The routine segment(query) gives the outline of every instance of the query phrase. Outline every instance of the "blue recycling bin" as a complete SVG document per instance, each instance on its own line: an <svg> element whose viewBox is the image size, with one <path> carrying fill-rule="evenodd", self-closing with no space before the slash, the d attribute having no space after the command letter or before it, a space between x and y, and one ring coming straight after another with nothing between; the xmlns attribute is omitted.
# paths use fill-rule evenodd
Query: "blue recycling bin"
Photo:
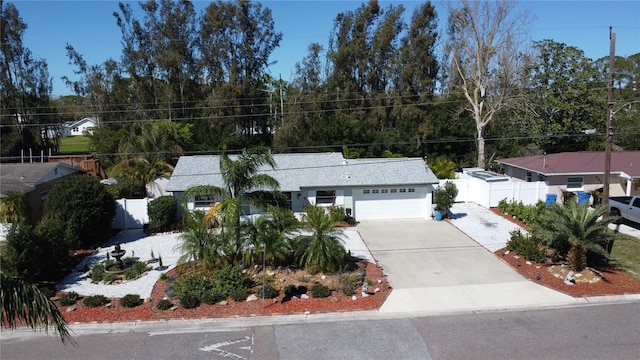
<svg viewBox="0 0 640 360"><path fill-rule="evenodd" d="M549 207L556 202L557 198L557 194L547 194L546 197L545 206L548 207Z"/></svg>
<svg viewBox="0 0 640 360"><path fill-rule="evenodd" d="M578 194L578 204L581 204L588 203L591 196L591 194L587 192L580 191L576 194Z"/></svg>

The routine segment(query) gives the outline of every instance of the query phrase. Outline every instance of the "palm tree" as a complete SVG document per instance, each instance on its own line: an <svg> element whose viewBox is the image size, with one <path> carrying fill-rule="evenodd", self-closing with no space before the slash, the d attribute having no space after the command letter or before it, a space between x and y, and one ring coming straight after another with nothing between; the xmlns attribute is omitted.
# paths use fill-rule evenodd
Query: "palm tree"
<svg viewBox="0 0 640 360"><path fill-rule="evenodd" d="M263 166L275 167L275 162L269 150L264 148L256 148L245 151L234 160L224 151L220 156L220 169L223 181L225 185L221 187L205 185L193 187L186 191L183 198L183 205L186 209L186 201L196 196L216 196L222 198L220 208L222 231L226 228L230 228L233 235L231 242L227 247L231 252L230 256L232 263L240 260L244 245L241 226L242 204L245 201L254 206L264 209L268 204L282 201L281 195L275 191L280 187L277 180L266 174L258 173Z"/></svg>
<svg viewBox="0 0 640 360"><path fill-rule="evenodd" d="M6 326L10 329L14 329L23 324L25 324L35 330L42 329L47 333L51 326L64 344L73 343L68 326L55 304L49 298L43 294L37 286L29 284L18 278L6 276L0 273L0 280L2 285L0 288L0 300L2 303L2 311L0 319L0 324Z"/></svg>
<svg viewBox="0 0 640 360"><path fill-rule="evenodd" d="M272 214L263 214L257 218L254 222L248 222L245 226L245 232L248 238L248 244L256 251L251 253L249 261L256 264L260 258L259 254L264 255L264 262L270 265L275 265L277 261L284 260L289 253L291 247L286 237L286 232L279 229L274 221Z"/></svg>
<svg viewBox="0 0 640 360"><path fill-rule="evenodd" d="M542 214L539 224L538 235L550 240L556 248L565 246L569 248L567 257L572 270L580 271L587 266L587 252L590 251L607 257L606 245L617 238L619 235L609 229L608 225L617 219L613 217L601 218L606 213L607 207L603 205L598 206L592 210L588 209L588 204L579 204L575 201L568 201L561 205L553 205Z"/></svg>
<svg viewBox="0 0 640 360"><path fill-rule="evenodd" d="M180 238L183 241L174 248L183 255L178 259L181 264L192 260L197 263L201 263L206 270L223 262L222 247L220 243L221 234L217 233L208 226L205 213L201 211L195 211L186 213L184 222L186 227L185 231L181 233Z"/></svg>
<svg viewBox="0 0 640 360"><path fill-rule="evenodd" d="M295 251L295 255L298 260L299 264L311 271L333 271L338 270L343 263L346 252L341 242L340 237L342 234L342 230L336 227L339 223L334 221L325 213L325 209L315 205L307 207L303 222L304 227L311 231L311 235L301 235L296 238Z"/></svg>
<svg viewBox="0 0 640 360"><path fill-rule="evenodd" d="M169 176L175 168L171 165L172 157L182 154L183 150L179 144L182 136L178 125L169 121L153 121L151 122L140 122L133 125L128 138L119 145L119 151L122 155L121 159L110 171L110 176L127 178L138 181L144 186L152 181L157 177L162 175Z"/></svg>
<svg viewBox="0 0 640 360"><path fill-rule="evenodd" d="M17 191L10 191L0 197L0 223L18 223L27 219L29 212L29 204L24 193Z"/></svg>

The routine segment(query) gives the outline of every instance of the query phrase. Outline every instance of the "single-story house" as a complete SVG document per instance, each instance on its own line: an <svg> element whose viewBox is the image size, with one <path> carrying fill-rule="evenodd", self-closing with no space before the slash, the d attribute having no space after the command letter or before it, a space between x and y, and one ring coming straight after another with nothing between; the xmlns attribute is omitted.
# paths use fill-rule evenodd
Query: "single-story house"
<svg viewBox="0 0 640 360"><path fill-rule="evenodd" d="M276 168L264 167L260 172L274 177L280 183L280 189L290 200L291 210L295 212L304 212L304 207L312 204L329 207L334 206L341 206L357 220L427 218L432 217L432 194L439 181L422 158L400 158L346 159L339 153L302 153L300 154L273 154ZM165 190L169 192L182 204L182 194L192 187L200 185L224 186L219 167L219 156L181 156ZM194 199L186 200L188 209L208 208L212 202L219 199ZM259 213L259 211L247 207L243 210L245 214Z"/></svg>
<svg viewBox="0 0 640 360"><path fill-rule="evenodd" d="M604 183L605 163L605 152L568 152L502 159L496 162L505 166L505 174L515 180L530 182L543 181L549 186L549 193L554 193L560 197L563 193L583 191L588 192L601 189ZM640 194L640 151L611 152L610 196L628 196Z"/></svg>
<svg viewBox="0 0 640 360"><path fill-rule="evenodd" d="M86 131L86 133L92 133L97 125L97 119L91 117L87 117L72 123L66 123L64 126L64 132L63 136L77 136L84 135Z"/></svg>
<svg viewBox="0 0 640 360"><path fill-rule="evenodd" d="M53 162L47 162L43 163L4 163L0 164L0 196L9 192L14 191L25 193L30 207L32 221L38 221L42 216L44 203L48 193L54 184L62 178L69 175L85 173L83 169L63 163Z"/></svg>

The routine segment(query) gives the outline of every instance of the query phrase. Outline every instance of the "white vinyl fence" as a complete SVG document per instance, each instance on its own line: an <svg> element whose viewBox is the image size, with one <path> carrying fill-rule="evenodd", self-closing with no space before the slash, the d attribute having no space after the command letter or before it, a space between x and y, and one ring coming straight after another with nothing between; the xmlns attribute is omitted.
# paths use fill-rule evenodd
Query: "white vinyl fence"
<svg viewBox="0 0 640 360"><path fill-rule="evenodd" d="M548 190L548 186L543 182L515 182L510 179L491 180L487 180L472 176L468 174L462 173L456 179L448 180L440 180L440 185L447 181L452 181L458 187L458 195L455 202L473 202L485 207L497 207L500 200L505 199L512 201L521 201L526 205L534 205L539 201L545 201Z"/></svg>
<svg viewBox="0 0 640 360"><path fill-rule="evenodd" d="M134 199L123 199L116 200L116 214L112 223L112 229L138 229L143 228L143 225L148 223L149 219L147 211L147 206L149 202L153 200L153 198Z"/></svg>

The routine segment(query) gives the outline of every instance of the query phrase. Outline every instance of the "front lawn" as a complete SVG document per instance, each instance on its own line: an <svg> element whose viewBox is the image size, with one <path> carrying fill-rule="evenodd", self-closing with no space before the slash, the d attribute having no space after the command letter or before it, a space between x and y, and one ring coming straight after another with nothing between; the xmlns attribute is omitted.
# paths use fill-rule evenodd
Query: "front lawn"
<svg viewBox="0 0 640 360"><path fill-rule="evenodd" d="M640 239L626 234L620 234L621 238L615 241L613 247L612 252L610 256L611 260L615 263L617 268L626 272L630 275L640 280Z"/></svg>
<svg viewBox="0 0 640 360"><path fill-rule="evenodd" d="M89 152L89 147L90 139L85 136L71 136L67 137L60 138L60 153L84 153Z"/></svg>

